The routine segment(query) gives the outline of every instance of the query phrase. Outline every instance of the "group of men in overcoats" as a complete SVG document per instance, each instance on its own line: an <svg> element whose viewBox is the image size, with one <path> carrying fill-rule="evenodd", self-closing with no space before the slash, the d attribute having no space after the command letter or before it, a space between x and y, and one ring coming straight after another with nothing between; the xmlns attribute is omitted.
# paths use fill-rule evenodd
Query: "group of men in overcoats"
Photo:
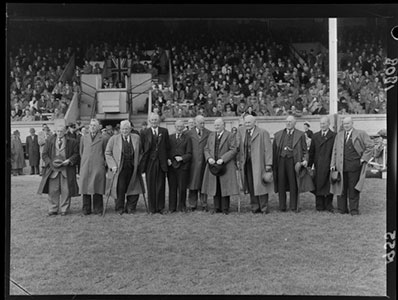
<svg viewBox="0 0 398 300"><path fill-rule="evenodd" d="M100 134L99 120L91 120L88 133L78 142L65 136L65 126L58 126L55 134L46 143L42 154L46 167L38 193L49 193L49 215L56 215L59 208L62 215L66 214L70 205L70 197L83 194L83 214L100 214L103 210L103 195L107 192L115 201L115 211L120 214L135 213L140 194L147 193L148 197L147 211L151 214L165 214L165 190L167 177L169 192L169 213L180 211L193 211L201 207L203 211L208 211L207 197L213 197L215 213L229 214L231 196L238 195L241 189L250 196L250 206L253 213L269 213L269 193L278 192L279 211L299 211L299 193L310 191L315 194L316 210L333 212L333 194L337 196L337 210L341 213L358 214L359 193L362 188L367 164L373 154L373 144L366 132L354 129L352 119L347 116L343 122L343 130L336 135L330 128L330 119L324 115L320 120L320 131L314 134L308 151L305 133L297 128L295 116L287 116L285 128L275 133L273 142L268 131L257 126L255 116L245 115L243 124L235 135L228 131L222 118L214 120L214 132L205 128L204 116L196 116L194 128L186 129L183 120L175 121L175 133L169 135L168 130L160 126L160 117L153 112L148 118L150 126L139 134L132 130L131 123L127 120L120 122L120 133L111 137ZM76 177L76 166L81 156L80 169L79 192ZM331 179L331 173L339 173L340 181ZM290 194L288 206L286 192ZM146 181L145 188L143 175Z"/></svg>

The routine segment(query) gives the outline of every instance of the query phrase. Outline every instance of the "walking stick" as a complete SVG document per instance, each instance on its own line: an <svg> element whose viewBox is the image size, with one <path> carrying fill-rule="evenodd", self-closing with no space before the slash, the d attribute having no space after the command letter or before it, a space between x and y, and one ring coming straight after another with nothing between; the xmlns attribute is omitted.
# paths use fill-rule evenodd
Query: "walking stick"
<svg viewBox="0 0 398 300"><path fill-rule="evenodd" d="M139 171L139 175L138 173L140 183L143 193L143 197L146 210L147 214L149 213L147 204L146 199L145 193L145 189L143 181L142 175Z"/></svg>
<svg viewBox="0 0 398 300"><path fill-rule="evenodd" d="M113 184L114 180L114 179L116 176L116 172L115 172L112 177L112 179L108 195L107 196L106 203L103 209L102 217L103 215L104 217L108 203L110 197Z"/></svg>

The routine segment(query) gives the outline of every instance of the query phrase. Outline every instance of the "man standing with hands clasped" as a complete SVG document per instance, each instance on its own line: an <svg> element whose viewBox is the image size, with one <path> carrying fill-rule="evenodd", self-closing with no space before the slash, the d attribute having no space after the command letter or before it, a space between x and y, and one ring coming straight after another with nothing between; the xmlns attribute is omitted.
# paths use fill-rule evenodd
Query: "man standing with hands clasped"
<svg viewBox="0 0 398 300"><path fill-rule="evenodd" d="M273 144L273 157L274 179L274 188L279 197L279 209L283 212L287 211L286 202L286 191L290 191L290 201L289 206L292 211L298 212L298 186L295 171L295 167L297 163L301 164L302 166L307 167L308 161L308 157L305 133L295 128L296 120L294 116L288 116L286 119L286 128L275 133Z"/></svg>
<svg viewBox="0 0 398 300"><path fill-rule="evenodd" d="M217 118L214 122L214 127L216 131L210 134L206 145L204 151L205 158L207 162L202 185L202 193L213 196L214 198L214 209L216 213L222 212L225 214L229 214L230 196L239 194L239 188L236 176L236 167L234 159L236 156L237 152L235 136L225 130L225 125L222 118Z"/></svg>
<svg viewBox="0 0 398 300"><path fill-rule="evenodd" d="M239 144L239 164L244 193L250 193L250 199L251 209L253 213L262 213L266 214L269 212L268 205L268 194L272 191L273 185L271 182L263 182L262 178L264 173L272 171L272 144L270 138L269 133L265 130L256 126L256 120L254 116L246 115L244 118L244 126L239 127L237 135L237 140Z"/></svg>
<svg viewBox="0 0 398 300"><path fill-rule="evenodd" d="M149 117L150 127L144 130L141 135L143 148L142 166L141 171L145 173L148 192L148 205L150 214L158 213L163 214L165 206L165 179L168 168L167 160L170 147L169 140L169 135L166 128L159 127L160 119L159 115L155 113L151 113Z"/></svg>
<svg viewBox="0 0 398 300"><path fill-rule="evenodd" d="M42 156L45 163L45 170L38 190L38 194L46 193L49 197L49 215L57 215L59 209L62 216L66 215L70 206L71 197L78 196L78 185L76 179L76 165L79 159L79 146L76 140L66 137L66 128L65 124L60 123L56 125L55 135L48 139L44 147Z"/></svg>
<svg viewBox="0 0 398 300"><path fill-rule="evenodd" d="M188 182L190 162L192 157L192 143L190 138L184 131L185 126L183 120L176 120L175 125L176 133L170 136L170 148L168 162L169 169L168 169L169 197L169 211L172 213L177 211L184 212L186 208L187 184Z"/></svg>
<svg viewBox="0 0 398 300"><path fill-rule="evenodd" d="M139 194L143 192L142 190L139 166L141 155L141 147L139 134L131 133L131 124L127 119L120 122L120 134L114 135L110 138L106 146L105 155L109 171L108 179L113 177L110 194L115 200L115 211L120 215L124 214L125 212L131 214L135 212L139 196ZM126 195L128 200L125 202Z"/></svg>
<svg viewBox="0 0 398 300"><path fill-rule="evenodd" d="M363 186L365 178L367 162L372 158L374 144L367 133L364 131L353 128L353 121L351 117L345 117L343 120L343 130L338 133L334 142L332 156L330 166L332 171L339 171L341 180L332 184L330 189L331 193L337 195L337 206L338 212L344 214L349 213L352 215L359 215L359 204L360 192ZM347 197L349 200L349 208L347 205Z"/></svg>

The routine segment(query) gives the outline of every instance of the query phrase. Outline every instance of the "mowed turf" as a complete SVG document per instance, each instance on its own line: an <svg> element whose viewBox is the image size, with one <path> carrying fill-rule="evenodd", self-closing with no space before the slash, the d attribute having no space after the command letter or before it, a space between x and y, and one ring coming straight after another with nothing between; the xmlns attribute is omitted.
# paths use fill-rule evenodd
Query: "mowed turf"
<svg viewBox="0 0 398 300"><path fill-rule="evenodd" d="M241 197L241 214L237 212L238 197L231 198L231 213L227 215L200 212L159 215L146 215L142 195L139 201L137 214L120 216L114 212L114 201L110 199L105 217L93 215L83 216L81 212L82 197L72 198L71 214L66 216L47 217L47 196L35 194L41 177L26 175L11 178L11 220L10 277L31 294L231 294L294 295L345 295L386 296L386 273L384 239L386 224L386 179L367 179L364 190L361 195L359 216L319 213L314 210L314 197L311 193L302 194L301 201L301 213L280 213L276 194L270 196L270 215L251 214L247 195ZM21 295L26 294L10 282L10 294Z"/></svg>

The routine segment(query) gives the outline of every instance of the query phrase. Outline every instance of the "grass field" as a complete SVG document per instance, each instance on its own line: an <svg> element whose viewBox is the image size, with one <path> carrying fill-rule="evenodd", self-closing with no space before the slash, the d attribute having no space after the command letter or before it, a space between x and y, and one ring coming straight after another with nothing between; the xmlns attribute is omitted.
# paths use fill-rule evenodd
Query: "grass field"
<svg viewBox="0 0 398 300"><path fill-rule="evenodd" d="M241 198L241 214L237 213L237 198L231 199L231 212L228 216L201 212L147 216L141 196L137 214L120 216L115 213L113 199L109 201L107 214L103 217L93 215L83 216L81 212L81 198L72 198L71 214L65 217L47 217L47 195L35 195L41 177L26 175L11 178L11 219L10 278L32 294L231 294L294 295L345 295L386 296L386 266L383 258L386 226L386 179L367 179L360 201L360 216L354 216L314 212L314 195L307 193L301 197L302 212L298 213L281 213L277 211L277 194L270 197L270 215L251 215L247 196ZM10 282L10 295L21 295L26 294Z"/></svg>

